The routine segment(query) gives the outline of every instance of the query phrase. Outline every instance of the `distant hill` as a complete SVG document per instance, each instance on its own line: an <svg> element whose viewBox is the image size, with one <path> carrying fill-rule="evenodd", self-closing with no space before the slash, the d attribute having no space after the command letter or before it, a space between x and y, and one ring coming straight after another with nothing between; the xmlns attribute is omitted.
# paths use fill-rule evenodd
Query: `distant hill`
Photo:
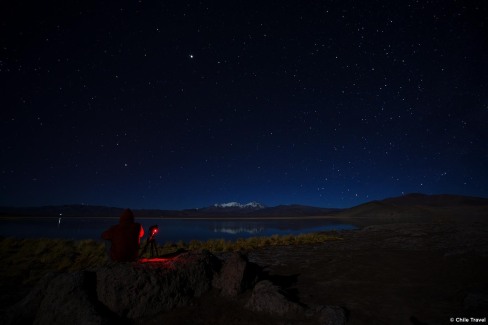
<svg viewBox="0 0 488 325"><path fill-rule="evenodd" d="M257 202L250 202L246 204L242 204L238 202L230 202L228 203L214 204L214 206L212 207L219 208L230 208L249 209L260 209L265 208L265 206Z"/></svg>
<svg viewBox="0 0 488 325"><path fill-rule="evenodd" d="M374 201L359 205L343 211L336 215L339 218L350 219L355 219L357 224L362 222L357 219L368 219L383 223L390 222L405 222L434 221L439 222L443 220L458 221L488 221L488 199L484 198L443 194L445 195L428 195L415 193L397 197L389 198L379 201Z"/></svg>
<svg viewBox="0 0 488 325"><path fill-rule="evenodd" d="M235 204L224 204L196 209L176 210L165 210L133 209L136 218L179 217L195 218L224 217L290 217L313 216L319 216L331 214L341 211L340 209L335 209L323 208L300 205L282 205L274 207L266 207L256 203L242 205L237 203ZM0 216L25 217L29 216L38 217L119 217L124 208L86 205L64 205L62 206L22 207L0 207Z"/></svg>
<svg viewBox="0 0 488 325"><path fill-rule="evenodd" d="M124 208L87 205L78 205L73 205L50 206L32 207L0 207L0 216L21 216L50 217L119 217ZM133 210L137 212L137 216L152 217L158 217L169 212L166 210Z"/></svg>
<svg viewBox="0 0 488 325"><path fill-rule="evenodd" d="M428 195L415 193L397 197L389 198L379 201L372 201L347 209L324 208L301 205L281 205L270 207L254 202L243 204L235 202L225 203L197 209L175 210L161 210L153 209L133 210L137 218L177 217L198 218L224 218L228 217L247 218L327 216L337 219L373 219L385 222L402 220L402 221L438 218L454 218L458 220L469 218L480 218L488 220L488 198L483 198L444 194L440 195ZM69 217L119 217L123 210L122 208L114 207L83 205L65 205L61 206L25 207L0 207L0 216Z"/></svg>
<svg viewBox="0 0 488 325"><path fill-rule="evenodd" d="M252 218L265 217L292 217L315 216L323 216L337 213L343 209L325 208L301 205L281 205L273 207L265 207L264 205L253 202L243 205L238 203L234 204L221 204L199 209L184 210L182 211L188 218L189 216L196 217L248 217Z"/></svg>
<svg viewBox="0 0 488 325"><path fill-rule="evenodd" d="M265 208L255 211L250 214L254 217L264 216L273 217L313 216L323 216L337 214L344 209L329 208L325 208L315 207L295 204L293 205L281 205L273 207Z"/></svg>
<svg viewBox="0 0 488 325"><path fill-rule="evenodd" d="M256 211L261 210L265 208L265 206L259 203L255 202L250 202L246 204L242 204L237 202L230 202L228 203L214 204L213 206L196 209L183 210L183 213L196 217L215 216L246 216Z"/></svg>
<svg viewBox="0 0 488 325"><path fill-rule="evenodd" d="M397 217L401 215L410 215L425 216L430 213L422 207L410 206L401 206L393 205L389 203L382 201L374 201L356 206L346 210L338 215L342 217L367 218L393 218Z"/></svg>
<svg viewBox="0 0 488 325"><path fill-rule="evenodd" d="M465 206L481 206L488 205L488 198L473 197L456 195L445 194L437 195L429 195L418 193L412 193L406 195L382 200L382 202L393 205L400 206L421 206L442 207Z"/></svg>
<svg viewBox="0 0 488 325"><path fill-rule="evenodd" d="M61 216L62 217L77 217L81 216L100 217L104 216L107 217L112 217L120 215L123 209L121 208L101 206L81 205L74 204L74 205L51 206L31 207L0 207L0 215L9 216L28 216L51 217Z"/></svg>

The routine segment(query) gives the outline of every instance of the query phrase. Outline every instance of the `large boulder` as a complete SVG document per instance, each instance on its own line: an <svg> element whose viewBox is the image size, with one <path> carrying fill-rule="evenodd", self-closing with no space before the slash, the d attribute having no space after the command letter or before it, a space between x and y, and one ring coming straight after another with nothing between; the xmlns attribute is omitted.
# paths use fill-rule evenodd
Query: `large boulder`
<svg viewBox="0 0 488 325"><path fill-rule="evenodd" d="M167 312L176 307L190 305L195 297L199 297L214 286L220 289L222 295L229 297L237 296L248 288L254 287L245 307L251 310L281 317L317 319L319 324L328 325L344 324L346 317L343 308L331 306L319 306L315 308L308 308L301 304L287 291L267 280L261 281L254 285L260 274L257 265L248 262L246 256L234 252L223 262L208 252L182 254L175 257L136 263L113 263L96 269L70 273L51 274L47 276L20 302L7 310L2 310L0 317L3 324L109 324L143 321Z"/></svg>
<svg viewBox="0 0 488 325"><path fill-rule="evenodd" d="M214 279L212 285L216 288L221 290L221 295L229 297L235 297L253 286L256 281L258 271L256 266L248 261L247 257L239 252L234 252L225 260L221 269L217 276Z"/></svg>
<svg viewBox="0 0 488 325"><path fill-rule="evenodd" d="M119 319L101 304L97 300L96 295L95 276L95 272L81 271L83 272L65 273L53 273L47 274L31 292L21 301L7 310L3 311L1 316L2 324L66 324L70 323L79 324L110 324L115 322Z"/></svg>
<svg viewBox="0 0 488 325"><path fill-rule="evenodd" d="M216 257L206 251L201 253L187 253L181 255L164 265L160 265L148 263L133 268L123 264L115 264L110 267L99 269L97 273L97 296L99 301L120 317L132 319L151 316L172 309L172 308L189 304L193 298L201 295L210 289L214 272L218 269L220 262Z"/></svg>
<svg viewBox="0 0 488 325"><path fill-rule="evenodd" d="M220 268L220 260L208 252L182 254L176 257L159 262L137 263L113 263L95 270L70 273L52 274L47 276L21 301L15 305L2 311L0 315L3 324L107 324L120 323L128 319L146 318L159 313L167 311L174 307L188 305L193 298L201 295L210 289L214 273Z"/></svg>
<svg viewBox="0 0 488 325"><path fill-rule="evenodd" d="M268 280L264 280L257 283L254 288L250 298L246 305L246 307L254 311L263 312L282 316L288 313L296 313L303 312L304 308L300 305L288 299L285 292Z"/></svg>
<svg viewBox="0 0 488 325"><path fill-rule="evenodd" d="M33 324L38 309L44 297L49 285L53 279L60 275L58 273L51 272L45 275L33 289L20 301L15 305L2 309L0 315L3 324Z"/></svg>
<svg viewBox="0 0 488 325"><path fill-rule="evenodd" d="M34 324L109 324L114 319L110 316L110 312L99 303L96 297L95 272L79 272L62 274L52 280L49 284L37 311Z"/></svg>
<svg viewBox="0 0 488 325"><path fill-rule="evenodd" d="M318 315L319 325L345 325L347 320L346 311L342 307L338 306L319 306L315 309Z"/></svg>

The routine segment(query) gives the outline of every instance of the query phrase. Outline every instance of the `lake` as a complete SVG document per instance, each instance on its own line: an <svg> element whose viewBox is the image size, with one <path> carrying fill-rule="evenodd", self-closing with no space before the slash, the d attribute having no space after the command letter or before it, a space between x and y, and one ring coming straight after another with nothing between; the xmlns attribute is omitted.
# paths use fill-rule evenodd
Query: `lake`
<svg viewBox="0 0 488 325"><path fill-rule="evenodd" d="M338 223L329 219L251 219L150 219L138 218L137 222L142 224L146 233L150 226L158 224L159 232L156 238L158 243L183 241L188 242L193 239L197 240L220 239L232 240L249 237L308 233L322 231L346 230L357 229L351 224ZM7 237L30 238L57 238L78 240L83 239L99 239L102 232L118 222L118 218L55 218L32 218L0 219L0 236Z"/></svg>

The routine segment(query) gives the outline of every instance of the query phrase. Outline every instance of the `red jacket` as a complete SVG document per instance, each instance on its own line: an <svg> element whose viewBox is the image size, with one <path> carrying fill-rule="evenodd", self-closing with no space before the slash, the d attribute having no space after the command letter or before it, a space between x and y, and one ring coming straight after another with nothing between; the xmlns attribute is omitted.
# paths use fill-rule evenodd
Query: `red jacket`
<svg viewBox="0 0 488 325"><path fill-rule="evenodd" d="M130 209L125 209L120 217L118 225L113 226L104 232L103 232L101 237L106 240L111 240L111 246L110 255L112 260L121 262L134 261L138 259L140 242L140 238L144 236L144 228L138 223L134 223L134 215Z"/></svg>

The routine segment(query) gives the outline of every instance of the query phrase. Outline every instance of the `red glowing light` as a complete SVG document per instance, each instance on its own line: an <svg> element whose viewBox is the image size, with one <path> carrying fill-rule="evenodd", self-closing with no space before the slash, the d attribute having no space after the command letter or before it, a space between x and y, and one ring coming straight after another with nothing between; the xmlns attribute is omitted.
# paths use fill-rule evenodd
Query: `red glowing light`
<svg viewBox="0 0 488 325"><path fill-rule="evenodd" d="M138 262L143 263L161 263L170 261L173 258L142 258L138 260L140 261Z"/></svg>

